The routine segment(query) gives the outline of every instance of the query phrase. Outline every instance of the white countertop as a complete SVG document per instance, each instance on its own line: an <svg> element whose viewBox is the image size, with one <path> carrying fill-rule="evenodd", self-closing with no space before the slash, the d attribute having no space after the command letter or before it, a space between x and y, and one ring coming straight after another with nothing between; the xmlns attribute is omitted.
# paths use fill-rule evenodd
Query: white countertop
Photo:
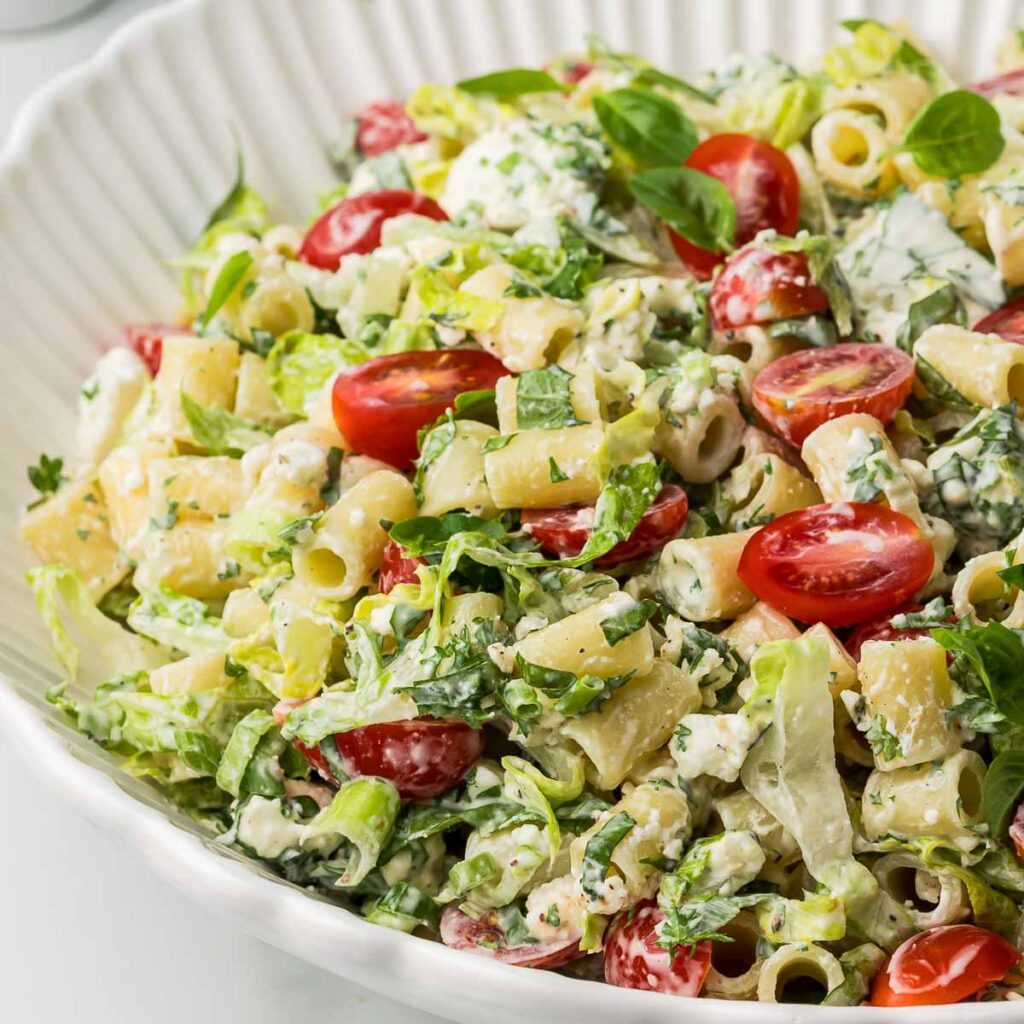
<svg viewBox="0 0 1024 1024"><path fill-rule="evenodd" d="M256 941L159 880L127 850L79 817L71 805L39 783L29 767L0 745L0 798L4 806L5 835L0 844L0 976L3 980L3 1019L44 1024L64 1020L88 1024L215 1024L343 1021L348 1024L440 1024L439 1018L401 1007ZM148 0L111 0L78 18L45 31L0 36L0 136L5 135L16 109L39 84L86 57L119 25L151 4Z"/></svg>

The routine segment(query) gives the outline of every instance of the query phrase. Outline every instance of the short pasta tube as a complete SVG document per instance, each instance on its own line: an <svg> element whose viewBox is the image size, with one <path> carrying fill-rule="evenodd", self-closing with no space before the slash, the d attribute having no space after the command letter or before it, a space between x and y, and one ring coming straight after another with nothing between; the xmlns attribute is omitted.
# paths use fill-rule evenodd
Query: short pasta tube
<svg viewBox="0 0 1024 1024"><path fill-rule="evenodd" d="M990 407L1024 401L1024 346L1007 341L994 334L982 334L949 324L937 324L925 330L914 345L915 358L937 373L957 391L975 405Z"/></svg>
<svg viewBox="0 0 1024 1024"><path fill-rule="evenodd" d="M988 552L970 559L956 575L952 590L952 604L958 619L977 622L998 620L1011 627L1024 626L1024 592L1012 586L999 577L998 573L1008 568L1008 556L1013 559L1011 564L1020 564L1024 557L1024 544L1012 554L1004 550Z"/></svg>
<svg viewBox="0 0 1024 1024"><path fill-rule="evenodd" d="M593 365L581 361L573 370L568 385L569 399L573 414L582 424L602 420L601 406L597 391L597 375ZM495 397L498 419L498 432L503 435L513 434L519 429L517 399L520 378L513 376L500 378L495 387Z"/></svg>
<svg viewBox="0 0 1024 1024"><path fill-rule="evenodd" d="M740 532L697 538L681 538L668 543L661 552L657 572L658 587L667 601L683 618L697 622L736 618L754 605L756 598L739 578L737 571L742 551L755 532L754 528Z"/></svg>
<svg viewBox="0 0 1024 1024"><path fill-rule="evenodd" d="M747 376L752 380L759 372L775 360L805 347L806 344L791 336L773 336L762 327L753 325L741 328L733 328L720 332L716 332L708 348L708 352L713 355L728 355L737 359L743 366Z"/></svg>
<svg viewBox="0 0 1024 1024"><path fill-rule="evenodd" d="M742 911L736 917L717 930L731 941L717 941L712 943L711 954L711 965L701 992L712 998L739 1000L752 1000L756 997L762 962L757 956L757 943L760 936L760 930L755 915L749 911Z"/></svg>
<svg viewBox="0 0 1024 1024"><path fill-rule="evenodd" d="M265 359L252 352L243 352L240 358L234 407L234 415L250 421L276 426L280 426L288 423L294 418L281 404L271 387Z"/></svg>
<svg viewBox="0 0 1024 1024"><path fill-rule="evenodd" d="M95 476L90 473L68 482L44 502L26 513L20 524L20 538L43 564L64 563L76 571L94 600L98 600L125 576L129 569L111 532L109 516L103 493Z"/></svg>
<svg viewBox="0 0 1024 1024"><path fill-rule="evenodd" d="M541 368L556 357L584 327L584 315L574 305L551 297L513 298L505 296L505 291L513 281L512 268L497 264L478 271L463 283L460 290L483 298L502 302L503 309L497 322L491 329L475 332L476 340L486 349L494 354L511 370L515 372Z"/></svg>
<svg viewBox="0 0 1024 1024"><path fill-rule="evenodd" d="M292 331L308 332L313 330L315 321L314 311L306 289L284 272L271 277L259 280L250 295L242 301L240 311L240 325L248 337L255 330L265 331L277 337Z"/></svg>
<svg viewBox="0 0 1024 1024"><path fill-rule="evenodd" d="M747 611L738 616L720 635L729 640L745 660L749 661L759 645L773 640L796 639L800 634L792 620L763 601L758 601Z"/></svg>
<svg viewBox="0 0 1024 1024"><path fill-rule="evenodd" d="M817 485L795 467L775 453L750 457L733 469L723 486L723 493L733 504L729 519L730 529L741 530L786 513L822 503L822 495Z"/></svg>
<svg viewBox="0 0 1024 1024"><path fill-rule="evenodd" d="M729 467L739 447L745 426L743 418L735 399L728 395L715 392L708 392L691 414L680 417L676 423L662 422L655 431L654 452L666 460L686 482L706 483L716 479Z"/></svg>
<svg viewBox="0 0 1024 1024"><path fill-rule="evenodd" d="M637 676L646 676L654 666L653 642L650 629L646 625L612 645L607 641L601 622L620 616L634 604L633 600L624 593L616 593L599 602L529 634L513 646L513 650L527 662L556 670L571 672L578 676L591 675L605 679L632 672Z"/></svg>
<svg viewBox="0 0 1024 1024"><path fill-rule="evenodd" d="M163 695L181 694L222 688L230 684L231 680L225 672L225 653L210 653L190 656L183 659L160 667L150 672L149 677L150 686L153 693Z"/></svg>
<svg viewBox="0 0 1024 1024"><path fill-rule="evenodd" d="M338 500L316 524L311 541L296 547L293 554L293 569L296 579L324 598L331 600L346 600L369 584L380 565L388 534L380 524L381 519L399 522L417 514L417 507L411 484L397 472L379 471L364 478Z"/></svg>
<svg viewBox="0 0 1024 1024"><path fill-rule="evenodd" d="M243 504L247 493L247 486L239 460L225 456L179 456L152 460L147 467L150 514L155 520L163 517L171 508L177 520L225 518L235 513Z"/></svg>
<svg viewBox="0 0 1024 1024"><path fill-rule="evenodd" d="M567 721L560 731L578 745L589 761L588 777L599 790L611 790L620 785L639 760L667 743L681 715L697 711L703 703L698 685L688 673L664 660L656 659L649 673L632 679L613 693L596 711Z"/></svg>
<svg viewBox="0 0 1024 1024"><path fill-rule="evenodd" d="M604 432L602 425L595 423L558 429L522 431L514 435L501 447L484 454L485 478L494 504L498 509L517 508L543 508L594 501L600 493L601 481L596 466L596 456L603 442Z"/></svg>
<svg viewBox="0 0 1024 1024"><path fill-rule="evenodd" d="M805 989L810 985L819 992L822 997L845 981L842 966L834 955L816 944L792 943L781 946L762 963L757 988L757 999L761 1002L772 1003L787 1002L787 989L796 988Z"/></svg>
<svg viewBox="0 0 1024 1024"><path fill-rule="evenodd" d="M923 836L949 838L974 836L972 829L981 819L981 791L986 768L983 760L976 752L964 749L944 760L891 771L874 770L866 781L862 802L862 826L867 837L874 841L888 834L907 839Z"/></svg>
<svg viewBox="0 0 1024 1024"><path fill-rule="evenodd" d="M171 442L160 440L126 444L114 449L101 463L98 470L99 479L107 505L111 533L126 557L138 561L151 516L147 468L152 461L165 458L173 454L174 447Z"/></svg>
<svg viewBox="0 0 1024 1024"><path fill-rule="evenodd" d="M228 338L198 337L190 336L170 336L163 339L160 369L155 379L155 403L153 432L158 436L166 436L188 443L196 443L182 409L181 396L184 392L200 406L215 405L227 410L233 408L240 357L238 342Z"/></svg>
<svg viewBox="0 0 1024 1024"><path fill-rule="evenodd" d="M453 435L449 443L424 469L420 486L423 494L421 510L423 515L436 516L455 509L464 509L473 514L486 517L493 516L496 511L485 476L482 448L484 442L498 434L493 428L485 424L465 420L455 422Z"/></svg>
<svg viewBox="0 0 1024 1024"><path fill-rule="evenodd" d="M885 154L893 147L884 129L868 114L853 109L841 109L828 112L818 120L811 132L811 146L816 166L824 181L846 194L859 198L878 196L896 184L897 177L892 162Z"/></svg>
<svg viewBox="0 0 1024 1024"><path fill-rule="evenodd" d="M247 577L234 570L225 554L226 525L220 521L209 522L193 520L178 523L169 529L155 528L147 532L135 577L135 585L139 590L163 587L191 597L207 600L225 597L233 590L247 584Z"/></svg>
<svg viewBox="0 0 1024 1024"><path fill-rule="evenodd" d="M749 793L742 788L735 792L718 798L713 802L713 807L725 830L750 831L756 836L765 855L767 865L778 868L784 868L800 860L799 846L789 830Z"/></svg>
<svg viewBox="0 0 1024 1024"><path fill-rule="evenodd" d="M908 640L875 640L864 643L861 649L858 674L871 725L868 734L875 752L875 766L881 771L891 771L935 760L953 754L961 745L958 736L947 726L945 713L953 704L953 689L948 670L945 650L930 636Z"/></svg>
<svg viewBox="0 0 1024 1024"><path fill-rule="evenodd" d="M928 868L920 858L909 852L897 852L882 856L872 867L872 871L883 890L906 909L916 927L921 930L955 923L968 917L971 910L963 882L950 873Z"/></svg>

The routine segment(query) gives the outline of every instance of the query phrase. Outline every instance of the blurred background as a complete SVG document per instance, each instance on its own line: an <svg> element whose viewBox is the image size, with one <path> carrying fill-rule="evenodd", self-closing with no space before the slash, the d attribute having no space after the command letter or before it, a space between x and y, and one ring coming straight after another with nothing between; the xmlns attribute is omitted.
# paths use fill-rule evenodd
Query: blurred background
<svg viewBox="0 0 1024 1024"><path fill-rule="evenodd" d="M184 1019L193 1024L279 1024L280 1020L315 1021L345 1020L346 1024L440 1024L439 1018L400 1007L252 939L156 878L132 852L82 819L66 798L48 790L12 752L0 744L0 799L4 814L4 841L0 843L0 899L5 925L0 931L0 977L3 983L2 1020L47 1023L64 1019L84 1024L177 1024ZM0 0L0 139L5 139L18 108L34 90L62 71L90 57L119 26L155 3L151 0Z"/></svg>

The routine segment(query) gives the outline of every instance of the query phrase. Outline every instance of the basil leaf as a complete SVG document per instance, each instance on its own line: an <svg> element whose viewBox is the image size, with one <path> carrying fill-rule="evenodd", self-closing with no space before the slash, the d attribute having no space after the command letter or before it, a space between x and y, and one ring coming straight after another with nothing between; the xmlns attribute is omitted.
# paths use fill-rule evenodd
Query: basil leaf
<svg viewBox="0 0 1024 1024"><path fill-rule="evenodd" d="M918 113L907 129L902 149L911 153L918 166L926 173L951 178L983 171L993 164L1002 152L1005 144L1001 131L999 115L990 102L980 95L964 90L953 90L937 97Z"/></svg>
<svg viewBox="0 0 1024 1024"><path fill-rule="evenodd" d="M698 139L696 127L676 103L658 94L642 88L624 88L596 95L593 100L593 109L604 131L614 143L642 161L655 166L677 166L683 163L696 146Z"/></svg>
<svg viewBox="0 0 1024 1024"><path fill-rule="evenodd" d="M656 602L648 600L644 600L634 604L623 613L601 620L600 626L608 644L613 647L645 626L650 617L657 611L658 606Z"/></svg>
<svg viewBox="0 0 1024 1024"><path fill-rule="evenodd" d="M552 483L564 482L569 480L569 475L563 471L553 457L549 457L549 478Z"/></svg>
<svg viewBox="0 0 1024 1024"><path fill-rule="evenodd" d="M646 510L655 500L661 488L660 471L657 462L652 461L614 467L597 500L591 533L580 555L565 564L579 565L604 555L616 545L630 536Z"/></svg>
<svg viewBox="0 0 1024 1024"><path fill-rule="evenodd" d="M497 426L497 413L495 399L495 390L492 388L463 392L457 395L454 402L454 414L456 419L466 419L484 423L493 426Z"/></svg>
<svg viewBox="0 0 1024 1024"><path fill-rule="evenodd" d="M907 353L912 353L914 343L928 327L941 323L951 323L963 326L966 322L966 312L958 292L950 282L913 303L909 306L907 319L899 328L895 337L895 345Z"/></svg>
<svg viewBox="0 0 1024 1024"><path fill-rule="evenodd" d="M443 550L448 541L455 535L465 532L481 532L502 541L508 534L500 519L486 520L462 512L449 512L439 517L419 516L408 519L394 525L390 531L390 538L403 548L408 556L420 556Z"/></svg>
<svg viewBox="0 0 1024 1024"><path fill-rule="evenodd" d="M222 307L232 295L253 264L253 257L248 251L242 250L233 254L224 264L220 270L212 288L205 308L199 321L204 329L212 318Z"/></svg>
<svg viewBox="0 0 1024 1024"><path fill-rule="evenodd" d="M417 501L421 506L424 500L423 483L426 470L447 450L456 438L456 425L453 416L449 414L443 418L420 438L419 443L420 453L414 463L416 468L413 483L413 489Z"/></svg>
<svg viewBox="0 0 1024 1024"><path fill-rule="evenodd" d="M458 89L476 96L483 96L499 99L508 99L523 95L545 92L557 92L564 91L562 85L548 73L540 70L527 68L515 68L459 81L456 85Z"/></svg>
<svg viewBox="0 0 1024 1024"><path fill-rule="evenodd" d="M595 900L601 898L601 888L607 876L611 858L615 848L632 830L638 824L627 812L619 812L610 818L587 842L581 867L580 884L586 894Z"/></svg>
<svg viewBox="0 0 1024 1024"><path fill-rule="evenodd" d="M1016 564L1003 570L997 571L996 575L1009 587L1014 587L1018 589L1024 589L1024 564Z"/></svg>
<svg viewBox="0 0 1024 1024"><path fill-rule="evenodd" d="M986 773L982 787L982 817L988 826L991 838L999 838L1005 835L1015 808L1024 797L1024 750L1002 753L993 760Z"/></svg>
<svg viewBox="0 0 1024 1024"><path fill-rule="evenodd" d="M488 438L481 447L482 454L486 454L503 449L515 438L515 434L501 435Z"/></svg>
<svg viewBox="0 0 1024 1024"><path fill-rule="evenodd" d="M715 97L685 81L677 77L653 68L644 68L637 73L630 84L642 86L659 86L712 105L717 102Z"/></svg>
<svg viewBox="0 0 1024 1024"><path fill-rule="evenodd" d="M1021 666L1024 661L1024 640L1020 631L1008 628L994 620L981 627L957 630L945 628L932 630L932 636L942 647L965 660L980 678L997 709L1012 722L1024 725L1024 688L1020 684Z"/></svg>
<svg viewBox="0 0 1024 1024"><path fill-rule="evenodd" d="M671 168L666 167L647 170L637 174L630 180L630 190L639 202L664 220L671 228L688 241L704 249L724 253L731 250L736 228L736 210L732 197L722 182L702 172L685 167Z"/></svg>
<svg viewBox="0 0 1024 1024"><path fill-rule="evenodd" d="M571 383L574 376L559 366L552 366L544 369L526 371L517 378L516 399L518 429L556 429L581 423L575 416L571 402Z"/></svg>
<svg viewBox="0 0 1024 1024"><path fill-rule="evenodd" d="M933 367L919 355L915 355L915 372L921 383L936 401L943 405L967 411L975 411L978 407L957 390Z"/></svg>
<svg viewBox="0 0 1024 1024"><path fill-rule="evenodd" d="M665 913L665 918L657 944L671 953L682 946L692 946L701 940L716 940L731 941L719 930L737 916L741 910L766 900L766 892L731 896L704 895L691 898L681 904L662 908Z"/></svg>

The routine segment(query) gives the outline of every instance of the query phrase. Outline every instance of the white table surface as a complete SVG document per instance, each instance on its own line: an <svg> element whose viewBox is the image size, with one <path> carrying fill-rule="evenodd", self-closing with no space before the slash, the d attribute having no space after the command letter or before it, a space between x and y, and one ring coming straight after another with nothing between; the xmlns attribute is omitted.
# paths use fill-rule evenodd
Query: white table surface
<svg viewBox="0 0 1024 1024"><path fill-rule="evenodd" d="M65 1020L86 1024L215 1024L343 1021L348 1024L441 1024L439 1018L402 1007L260 943L165 884L130 852L78 816L74 807L46 787L4 747L0 745L0 788L5 836L0 842L0 974L3 983L2 1020L45 1024ZM50 30L0 36L0 136L5 135L18 105L41 83L91 54L119 25L151 4L148 0L110 0L89 13Z"/></svg>

